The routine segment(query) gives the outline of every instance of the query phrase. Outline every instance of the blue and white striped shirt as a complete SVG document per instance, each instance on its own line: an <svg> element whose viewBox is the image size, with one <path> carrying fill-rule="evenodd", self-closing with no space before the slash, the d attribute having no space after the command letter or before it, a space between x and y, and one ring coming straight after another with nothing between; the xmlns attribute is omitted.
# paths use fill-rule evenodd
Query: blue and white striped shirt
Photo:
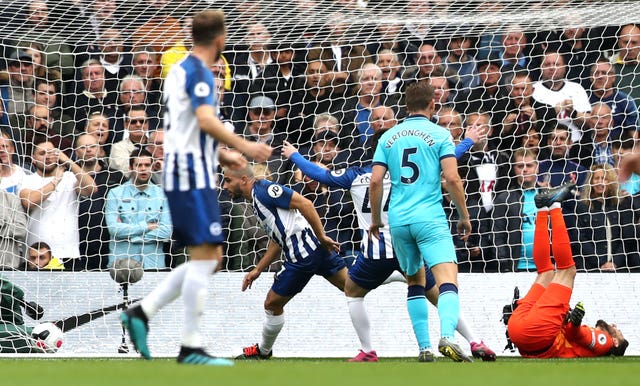
<svg viewBox="0 0 640 386"><path fill-rule="evenodd" d="M164 143L165 161L164 187L166 191L186 191L196 189L215 188L217 184L215 175L218 166L217 141L212 137L200 129L195 113L196 109L202 105L210 105L214 107L217 115L219 109L213 75L207 66L197 57L190 55L172 67L166 79L163 92L166 109L164 123L166 138Z"/></svg>
<svg viewBox="0 0 640 386"><path fill-rule="evenodd" d="M282 249L287 260L293 263L298 262L306 258L321 246L309 223L297 209L290 209L290 203L294 190L266 180L256 180L252 193L254 211L263 229Z"/></svg>

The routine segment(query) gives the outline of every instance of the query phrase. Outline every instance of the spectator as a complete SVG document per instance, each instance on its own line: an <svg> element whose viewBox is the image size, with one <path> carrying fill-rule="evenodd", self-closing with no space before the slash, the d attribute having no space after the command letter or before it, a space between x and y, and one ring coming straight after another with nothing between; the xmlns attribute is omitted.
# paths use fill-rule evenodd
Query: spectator
<svg viewBox="0 0 640 386"><path fill-rule="evenodd" d="M638 84L637 75L640 71L640 27L634 24L629 24L622 27L619 32L617 45L618 50L611 60L617 74L617 88L634 99L636 106L640 104L640 85Z"/></svg>
<svg viewBox="0 0 640 386"><path fill-rule="evenodd" d="M143 149L137 149L130 154L130 180L122 185L111 189L107 195L105 207L105 215L107 227L111 236L109 247L110 252L108 265L112 266L117 259L130 258L136 260L142 264L144 269L166 269L165 259L163 249L163 243L170 241L172 225L167 200L161 188L151 183L152 165L153 161L150 153Z"/></svg>
<svg viewBox="0 0 640 386"><path fill-rule="evenodd" d="M299 117L297 125L301 128L300 138L298 138L298 142L301 146L310 145L313 134L313 123L317 115L323 113L328 113L337 118L345 135L341 135L341 139L352 133L353 128L353 124L344 118L345 110L345 99L334 93L336 90L331 86L328 71L325 63L319 60L308 61L304 78L297 81L294 89L301 91L294 93L295 104L292 107L292 116ZM294 143L296 138L291 138Z"/></svg>
<svg viewBox="0 0 640 386"><path fill-rule="evenodd" d="M73 106L74 110L74 121L81 127L85 127L86 123L86 118L93 112L99 112L110 118L115 116L116 110L117 92L109 91L105 88L105 72L104 68L100 62L94 59L89 59L81 65L80 70L83 89L74 95L70 95L66 106Z"/></svg>
<svg viewBox="0 0 640 386"><path fill-rule="evenodd" d="M346 100L345 106L346 114L350 116L354 116L353 120L349 118L344 118L355 122L356 130L353 134L357 136L356 145L362 145L373 135L373 131L370 126L369 119L371 113L371 109L380 105L385 105L391 107L398 105L398 99L399 95L393 98L382 93L382 73L379 67L372 63L366 63L358 72L356 89L354 95Z"/></svg>
<svg viewBox="0 0 640 386"><path fill-rule="evenodd" d="M23 179L28 172L20 166L14 163L14 158L16 155L14 143L9 134L5 132L0 132L0 190L15 194L17 195L21 187Z"/></svg>
<svg viewBox="0 0 640 386"><path fill-rule="evenodd" d="M46 61L48 56L44 51L42 43L32 42L24 44L23 50L32 57L33 67L33 72L35 77L35 81L41 80L54 81L61 81L61 75L59 70L49 68ZM73 67L72 61L69 66ZM65 69L67 73L71 70Z"/></svg>
<svg viewBox="0 0 640 386"><path fill-rule="evenodd" d="M579 229L581 243L586 244L592 242L594 246L593 251L583 250L583 262L576 267L588 270L602 269L608 271L613 271L619 269L637 269L640 265L640 257L638 253L638 240L636 232L638 217L638 208L630 196L622 196L619 190L618 177L614 168L605 164L596 164L590 170L589 177L584 189L582 202L589 210L588 214L582 214Z"/></svg>
<svg viewBox="0 0 640 386"><path fill-rule="evenodd" d="M496 196L494 208L492 215L493 221L494 243L500 272L519 271L531 271L536 269L533 260L533 246L535 222L537 211L534 201L534 197L537 192L536 186L537 184L538 164L534 153L525 149L519 149L514 152L513 161L513 168L515 176L514 182L509 189L500 193Z"/></svg>
<svg viewBox="0 0 640 386"><path fill-rule="evenodd" d="M16 150L22 164L30 167L31 161L30 157L33 151L35 144L46 140L52 143L58 149L70 155L72 150L72 141L69 137L65 138L54 131L54 123L49 108L42 105L31 105L28 110L24 127L16 127L12 128L12 137L19 145Z"/></svg>
<svg viewBox="0 0 640 386"><path fill-rule="evenodd" d="M398 95L400 95L404 87L402 76L403 67L401 66L398 54L388 49L384 49L377 53L376 65L379 67L382 73L382 91L386 96L391 97Z"/></svg>
<svg viewBox="0 0 640 386"><path fill-rule="evenodd" d="M83 170L50 142L41 142L34 147L32 158L36 172L31 175L25 177L22 188L19 193L23 205L29 216L27 244L31 246L34 242L45 241L50 245L54 256L62 258L67 269L81 270L85 268L76 263L79 257L78 208L78 196L91 196L96 189L95 183L92 177Z"/></svg>
<svg viewBox="0 0 640 386"><path fill-rule="evenodd" d="M380 55L386 50L394 52L398 57L398 61L399 65L405 68L411 65L415 64L415 53L418 52L418 47L405 39L402 33L402 26L399 24L385 23L380 23L377 28L380 39L371 43L367 47L367 51L373 55L377 56L377 61L380 61ZM385 68L380 63L376 63L382 68Z"/></svg>
<svg viewBox="0 0 640 386"><path fill-rule="evenodd" d="M266 65L263 71L256 77L249 90L253 94L260 93L271 98L275 102L276 108L276 131L289 133L295 135L300 128L290 126L290 116L291 106L293 102L294 80L297 77L305 70L300 68L299 64L296 59L296 51L293 46L289 44L280 43L278 44L270 44L269 49L271 54L272 62Z"/></svg>
<svg viewBox="0 0 640 386"><path fill-rule="evenodd" d="M515 72L526 70L531 74L531 78L537 79L537 74L531 60L527 55L527 50L528 38L520 27L513 27L506 32L501 38L502 50L499 57L502 61L501 71L503 75L502 80L502 84L507 84L511 83L511 78Z"/></svg>
<svg viewBox="0 0 640 386"><path fill-rule="evenodd" d="M592 105L589 121L590 130L584 134L578 147L578 154L577 158L582 166L588 169L593 165L602 164L615 165L613 143L619 142L610 140L610 133L614 130L611 110L608 105L602 102L597 102Z"/></svg>
<svg viewBox="0 0 640 386"><path fill-rule="evenodd" d="M244 121L246 117L246 110L250 97L251 90L256 89L253 85L265 69L268 64L272 63L272 58L269 51L269 46L271 39L271 34L262 22L255 22L247 28L247 34L244 41L245 44L234 48L230 53L229 60L231 66L234 79L232 93L234 97L233 102L234 112L233 121Z"/></svg>
<svg viewBox="0 0 640 386"><path fill-rule="evenodd" d="M599 59L591 68L591 86L589 100L591 104L598 102L604 102L609 106L612 112L613 125L613 129L610 135L610 139L615 140L619 139L625 132L631 132L634 137L638 137L638 112L636 104L631 97L614 86L616 75L614 65L603 59Z"/></svg>
<svg viewBox="0 0 640 386"><path fill-rule="evenodd" d="M100 112L93 112L88 118L87 127L86 125L85 133L92 135L96 138L100 146L98 158L103 159L106 161L110 152L111 144L110 139L111 133L109 127L109 118Z"/></svg>
<svg viewBox="0 0 640 386"><path fill-rule="evenodd" d="M451 92L450 83L448 78L439 70L435 70L432 74L431 78L428 79L429 84L434 88L434 99L435 106L433 111L436 117L443 108L455 108L455 104L453 101L454 98Z"/></svg>
<svg viewBox="0 0 640 386"><path fill-rule="evenodd" d="M532 95L533 99L541 103L549 105L555 109L558 123L569 128L572 142L578 142L582 135L582 129L586 122L590 108L589 99L584 88L579 84L565 79L566 67L564 57L556 52L550 51L544 54L541 66L541 79L534 84L534 91Z"/></svg>
<svg viewBox="0 0 640 386"><path fill-rule="evenodd" d="M486 133L475 142L469 151L463 154L458 161L460 175L465 182L465 188L468 202L481 206L485 212L490 213L493 208L494 195L506 189L509 183L509 156L493 147L488 139L493 129L488 113L472 113L466 116L467 131L472 128L481 130Z"/></svg>
<svg viewBox="0 0 640 386"><path fill-rule="evenodd" d="M448 43L447 55L444 59L444 64L447 72L451 72L457 75L458 80L457 89L461 91L470 89L477 86L479 83L477 63L475 59L469 51L474 42L470 36L464 35L452 36Z"/></svg>
<svg viewBox="0 0 640 386"><path fill-rule="evenodd" d="M19 198L14 192L7 191L0 186L0 221L2 225L0 228L0 269L8 268L13 269L18 269L23 262L25 242L27 235L27 228L28 220ZM0 159L4 159L4 152L0 149ZM5 166L3 162L2 171L4 172ZM4 175L1 182L4 186Z"/></svg>
<svg viewBox="0 0 640 386"><path fill-rule="evenodd" d="M133 53L132 60L132 74L140 77L143 81L146 94L146 102L149 106L159 110L162 99L162 91L163 85L162 78L160 78L160 68L159 55L151 46L146 46L138 49Z"/></svg>
<svg viewBox="0 0 640 386"><path fill-rule="evenodd" d="M419 45L418 51L415 56L415 60L416 64L414 66L407 68L403 75L406 83L409 83L413 81L418 81L430 78L434 70L439 69L444 72L444 67L442 64L442 59L433 45L426 43Z"/></svg>
<svg viewBox="0 0 640 386"><path fill-rule="evenodd" d="M522 71L514 73L509 86L508 101L506 114L502 122L502 129L500 132L500 137L499 148L505 150L515 149L523 146L528 134L531 129L539 133L554 124L556 117L555 110L549 106L533 99L532 95L534 91L533 84L530 77L527 72Z"/></svg>
<svg viewBox="0 0 640 386"><path fill-rule="evenodd" d="M471 89L469 93L458 96L459 111L465 114L481 111L490 113L491 122L502 122L506 111L507 99L500 85L501 77L501 69L502 63L499 57L495 56L490 56L489 58L478 63L479 78L480 82L478 86ZM492 134L498 136L500 132L496 131Z"/></svg>
<svg viewBox="0 0 640 386"><path fill-rule="evenodd" d="M308 61L320 60L326 64L328 71L327 76L329 83L334 89L334 95L348 95L347 87L352 84L355 84L354 77L357 71L363 67L364 63L371 61L370 54L364 45L354 44L348 30L348 25L343 14L335 12L329 16L327 44L310 48L307 57Z"/></svg>
<svg viewBox="0 0 640 386"><path fill-rule="evenodd" d="M576 28L568 28L564 29L560 37L555 41L560 44L557 50L564 58L567 68L567 73L566 78L571 81L579 83L588 90L590 82L589 78L590 72L590 66L598 60L598 57L603 49L596 42L605 36L589 36L589 31L583 27Z"/></svg>
<svg viewBox="0 0 640 386"><path fill-rule="evenodd" d="M540 159L538 179L543 186L556 187L568 182L572 181L576 182L578 188L582 188L587 178L587 169L581 165L571 160L573 152L571 152L573 144L567 127L558 125L552 132L548 138L547 145L550 149L546 156L541 154Z"/></svg>
<svg viewBox="0 0 640 386"><path fill-rule="evenodd" d="M34 104L48 107L53 123L53 132L71 141L75 132L75 123L70 116L64 113L61 104L61 97L58 88L59 82L42 79L38 79L35 83L34 96Z"/></svg>
<svg viewBox="0 0 640 386"><path fill-rule="evenodd" d="M38 242L29 246L28 251L26 268L30 271L47 270L62 270L65 268L63 263L57 258L53 256L50 246L45 242Z"/></svg>
<svg viewBox="0 0 640 386"><path fill-rule="evenodd" d="M274 132L275 122L275 112L276 108L273 100L267 97L258 95L253 97L249 104L249 119L242 133L246 139L254 142L265 143L275 148L280 147L285 139L285 133L278 133ZM274 152L265 165L277 176L277 181L283 184L287 184L290 180L292 176L290 162Z"/></svg>
<svg viewBox="0 0 640 386"><path fill-rule="evenodd" d="M148 128L151 132L159 127L159 111L157 107L150 104L146 103L146 89L143 79L136 75L127 75L121 80L119 90L119 103L116 114L114 132L114 139L117 141L121 140L123 136L127 136L125 119L133 107L138 107L144 109L148 122Z"/></svg>
<svg viewBox="0 0 640 386"><path fill-rule="evenodd" d="M531 127L523 138L523 143L522 147L531 151L536 154L537 159L540 152L540 147L542 143L542 134L535 128Z"/></svg>
<svg viewBox="0 0 640 386"><path fill-rule="evenodd" d="M158 129L159 130L152 131L149 135L149 139L147 144L146 149L152 156L153 160L152 167L152 174L151 181L158 186L162 187L162 175L164 168L164 130Z"/></svg>
<svg viewBox="0 0 640 386"><path fill-rule="evenodd" d="M129 72L127 69L131 63L129 55L124 52L124 46L121 34L117 29L110 28L103 32L99 39L100 49L99 63L104 67L105 80L104 84L107 92L117 92L119 87L120 82Z"/></svg>
<svg viewBox="0 0 640 386"><path fill-rule="evenodd" d="M124 137L121 141L114 143L110 151L109 166L111 169L121 171L127 178L129 175L130 165L130 155L137 146L140 147L144 146L147 142L149 123L144 106L135 106L130 109L125 118L124 129L125 127Z"/></svg>
<svg viewBox="0 0 640 386"><path fill-rule="evenodd" d="M446 107L441 109L437 117L437 124L449 130L455 145L458 145L462 139L464 131L462 125L462 118L458 112L455 109Z"/></svg>
<svg viewBox="0 0 640 386"><path fill-rule="evenodd" d="M4 111L9 117L13 117L25 114L27 110L27 105L33 102L33 94L32 90L34 85L33 62L33 58L23 50L19 49L10 54L7 70L0 73L0 80L3 84L0 88L0 95L4 105Z"/></svg>
<svg viewBox="0 0 640 386"><path fill-rule="evenodd" d="M79 197L79 215L78 222L80 241L80 255L86 266L87 270L103 269L107 266L109 238L108 232L104 232L106 228L105 213L105 201L108 191L114 187L122 184L125 179L120 171L109 170L104 160L99 157L101 146L96 138L90 134L81 134L77 140L74 154L78 164L85 173L92 176L96 185L96 192L91 197Z"/></svg>

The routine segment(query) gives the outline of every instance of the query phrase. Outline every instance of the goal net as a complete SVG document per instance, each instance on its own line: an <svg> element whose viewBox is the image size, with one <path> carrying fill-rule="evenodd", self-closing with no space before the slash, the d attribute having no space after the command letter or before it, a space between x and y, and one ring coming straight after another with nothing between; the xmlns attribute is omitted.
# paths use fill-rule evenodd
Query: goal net
<svg viewBox="0 0 640 386"><path fill-rule="evenodd" d="M407 117L403 93L412 82L429 82L434 89L433 121L449 130L461 154L456 154L474 230L467 243L453 236L461 273L535 272L531 254L536 210L531 197L537 190L575 180L576 196L562 205L579 271L624 273L640 270L638 236L640 179L637 106L640 101L640 27L636 27L637 1L529 1L297 0L293 1L113 0L34 1L0 2L0 99L0 204L0 262L4 270L93 271L102 276L118 259L136 260L145 271L169 270L188 259L183 248L172 241L170 216L162 195L163 147L163 81L169 69L189 53L191 17L202 9L221 8L226 12L227 40L223 57L211 67L219 96L221 121L238 135L274 146L272 159L254 168L257 175L293 188L314 203L329 236L340 243L342 257L354 258L361 254L362 236L349 190L315 183L281 153L284 141L292 143L303 157L330 171L371 164L373 134ZM260 227L250 204L221 191L219 198L226 240L223 270L237 273L251 270L267 249L268 237ZM27 298L65 295L55 288L80 276L88 284L93 274L64 272L41 280L14 273ZM141 197L128 180L136 171L129 157L133 149L145 149L151 161L148 176L155 186ZM121 302L118 285L99 291L113 294L91 307ZM3 292L2 323L14 325L4 311L19 312ZM446 194L442 204L455 232L456 211ZM269 269L277 272L282 262L275 262Z"/></svg>

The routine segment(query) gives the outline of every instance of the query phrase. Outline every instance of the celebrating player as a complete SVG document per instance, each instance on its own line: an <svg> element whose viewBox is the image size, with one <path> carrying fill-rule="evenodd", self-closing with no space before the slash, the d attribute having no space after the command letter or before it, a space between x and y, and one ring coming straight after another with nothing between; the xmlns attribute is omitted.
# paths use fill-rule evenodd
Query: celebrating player
<svg viewBox="0 0 640 386"><path fill-rule="evenodd" d="M257 218L267 234L272 237L265 254L253 270L245 275L242 285L243 292L250 287L263 271L284 252L285 260L282 270L277 274L264 303L266 317L263 327L261 343L244 348L243 353L236 359L267 359L271 357L273 344L284 324L284 306L298 293L304 288L314 274L321 275L343 292L347 273L346 266L343 259L333 252L339 252L339 244L326 235L319 217L312 202L287 187L265 180L255 180L252 168L248 165L243 168L237 169L224 168L224 187L235 197L241 197L252 201Z"/></svg>
<svg viewBox="0 0 640 386"><path fill-rule="evenodd" d="M370 333L370 323L364 304L364 295L383 284L392 281L390 275L401 270L392 248L391 239L388 229L382 228L381 242L375 243L370 239L364 238L362 244L362 253L349 269L349 273L345 286L345 293L352 322L361 343L361 351L348 361L357 362L374 362L378 360L376 351L372 349ZM303 174L325 185L336 188L348 189L356 211L360 230L365 236L371 225L370 205L368 201L369 193L369 182L371 175L371 166L355 167L333 171L326 170L305 159L294 146L285 141L281 154L293 161ZM496 359L495 353L480 340L477 339L469 326L460 315L457 330L470 342L472 355L485 361L492 361ZM481 136L486 135L486 129L479 126L472 126L467 130L466 137L455 149L457 158L470 148ZM438 292L432 272L427 271L426 297L433 305L437 304ZM384 178L383 202L387 202L391 185L389 178ZM373 137L372 148L376 147L377 139L385 130L378 130ZM382 210L382 221L387 222L387 209L385 204ZM401 280L406 281L402 275Z"/></svg>
<svg viewBox="0 0 640 386"><path fill-rule="evenodd" d="M222 244L224 240L217 200L215 175L219 156L220 163L227 166L240 166L247 161L238 153L218 148L220 144L225 144L259 161L265 161L273 150L267 145L246 141L230 132L218 118L218 103L212 74L209 67L217 61L224 48L226 35L223 12L208 10L195 15L192 26L193 50L183 61L172 67L166 80L164 92L166 115L164 119L166 136L165 147L165 171L163 185L168 199L174 227L174 236L178 242L188 246L190 261L174 269L162 283L136 306L121 315L122 324L128 330L132 343L144 358L150 359L151 355L147 344L148 322L158 311L181 295L184 302L184 319L181 348L178 363L212 365L233 365L231 361L211 356L204 351L200 331L200 319L203 312L208 280L222 261ZM149 224L148 230L158 225Z"/></svg>
<svg viewBox="0 0 640 386"><path fill-rule="evenodd" d="M535 227L533 257L538 274L534 283L525 297L517 302L517 307L508 321L508 331L510 339L518 348L522 357L539 358L570 358L603 356L607 355L622 356L629 344L615 324L609 324L602 320L597 321L595 328L580 324L585 313L581 302L569 313L569 302L572 295L576 271L571 249L570 242L560 203L570 195L576 183L568 183L559 187L537 194L534 199L538 209ZM556 263L556 272L549 256L551 250ZM551 249L548 228L549 216L551 223Z"/></svg>
<svg viewBox="0 0 640 386"><path fill-rule="evenodd" d="M441 173L446 181L446 187L458 211L459 217L457 228L461 238L466 241L471 231L471 226L456 162L454 145L448 131L430 122L429 117L434 108L433 87L422 81L408 86L406 93L407 110L411 115L402 123L389 130L381 136L374 155L370 188L371 220L370 235L382 241L382 200L384 192L384 179L388 169L392 187L388 205L388 215L393 247L402 270L407 276L408 287L407 306L420 351L419 361L429 362L434 360L428 330L428 311L425 293L426 278L425 267L430 268L435 278L439 292L437 306L440 319L441 338L437 347L441 353L455 361L472 361L453 340L459 317L456 256L449 225L442 206Z"/></svg>

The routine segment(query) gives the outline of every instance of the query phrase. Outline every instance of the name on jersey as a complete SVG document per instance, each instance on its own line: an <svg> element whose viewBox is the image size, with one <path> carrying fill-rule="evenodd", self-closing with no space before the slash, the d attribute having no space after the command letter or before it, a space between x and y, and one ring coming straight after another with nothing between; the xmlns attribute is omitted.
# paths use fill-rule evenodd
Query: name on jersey
<svg viewBox="0 0 640 386"><path fill-rule="evenodd" d="M421 130L405 129L398 132L393 135L386 141L385 146L386 148L390 148L397 140L401 138L410 136L419 138L426 142L427 146L434 146L435 142L431 135Z"/></svg>

